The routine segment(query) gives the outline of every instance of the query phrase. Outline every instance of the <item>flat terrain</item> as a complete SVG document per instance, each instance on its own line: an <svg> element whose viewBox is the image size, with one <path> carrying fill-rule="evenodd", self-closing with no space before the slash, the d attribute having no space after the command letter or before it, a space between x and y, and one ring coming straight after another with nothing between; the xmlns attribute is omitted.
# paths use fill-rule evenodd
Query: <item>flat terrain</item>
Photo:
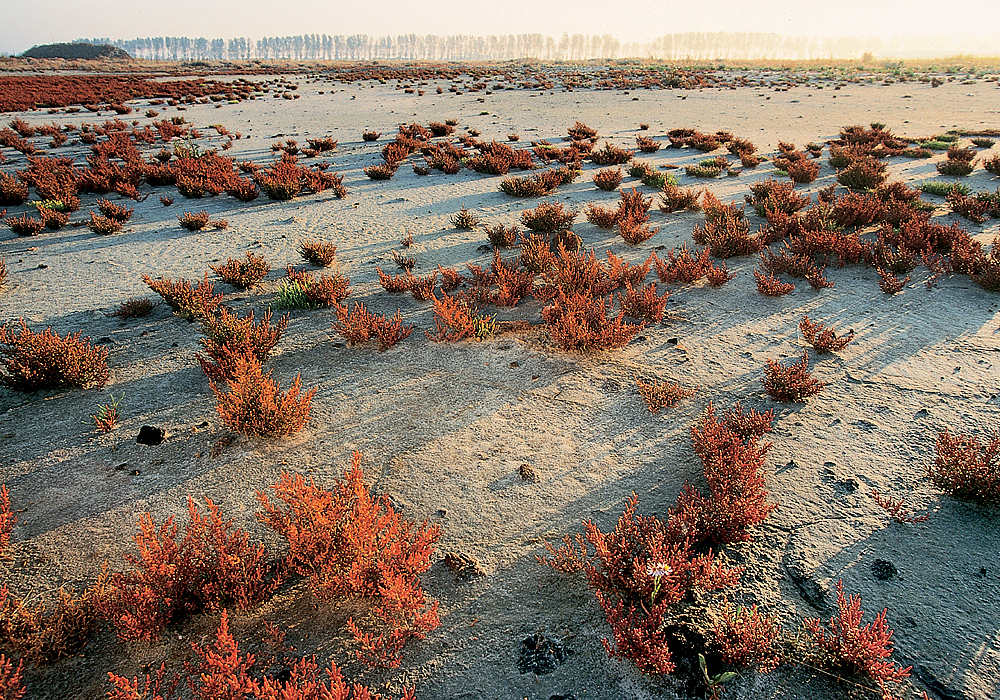
<svg viewBox="0 0 1000 700"><path fill-rule="evenodd" d="M182 116L204 133L202 148L222 145L213 123L243 134L223 155L268 164L276 140L333 137L340 145L318 158L345 177L346 199L326 191L285 202L182 198L173 188L148 188L123 232L103 237L73 226L25 239L0 231L9 280L0 292L0 322L24 318L33 330L80 331L108 349L111 379L104 389L19 394L0 388L0 475L18 515L5 580L16 594L42 600L60 586L84 587L105 563L122 569L140 514L184 517L186 496L211 499L255 537L279 552L278 538L255 521L256 495L291 469L330 487L359 449L367 481L398 504L407 518L441 525L436 557L422 584L440 608L441 625L423 641L410 642L398 670L367 669L355 662L344 622L360 604L317 602L301 580L252 613L231 615L238 640L259 636L263 620L279 623L297 650L340 665L348 678L395 695L414 685L417 698L673 698L681 690L673 680L644 677L629 663L608 657L600 641L611 632L585 581L536 564L544 542L582 531L582 520L612 529L630 493L638 494L640 513L664 515L685 483L705 485L689 432L709 404L776 410L766 483L779 508L742 544L726 546L720 557L746 569L730 600L765 607L793 632L804 617L828 617L836 608L836 583L861 596L867 620L886 607L899 663L913 666L913 686L936 698L987 700L1000 694L1000 566L995 512L941 495L926 477L939 430L988 436L1000 423L1000 299L962 275L945 275L927 288L928 269L918 266L901 294L883 295L874 268L828 266L832 288L816 291L800 280L787 297L763 297L753 282L757 257L727 260L735 278L717 290L704 283L672 287L666 315L621 350L579 354L562 351L547 336L537 300L487 312L532 325L482 341L432 342L433 306L382 290L375 267L396 273L392 251L413 256L416 274L491 262L493 253L483 229L456 230L449 219L464 206L488 224L518 224L520 213L547 199L580 211L572 230L603 260L608 250L634 264L688 242L704 214L650 212L659 233L636 247L584 220L585 204L617 205L619 194L594 187L595 165L585 160L582 176L540 200L511 198L497 189L500 178L471 173L416 175L405 162L391 181L371 181L363 175L400 124L456 121L485 140L560 141L576 120L595 128L603 141L634 150L637 134L663 141L673 127L730 131L773 156L780 141L804 145L836 138L842 126L881 122L898 135L923 139L952 130L1000 129L1000 93L996 82L901 83L806 81L787 90L759 87L689 90L506 90L412 94L375 81L335 84L296 77L298 98L160 107L160 118ZM385 353L372 344L351 347L333 331L334 310L296 311L268 366L284 388L300 373L303 387L318 389L305 430L280 441L239 438L212 457L212 447L228 435L198 362L199 329L159 306L150 317L123 321L109 316L127 297L154 297L140 276L201 279L211 264L249 252L266 257L273 270L261 286L244 292L216 280L230 310L261 314L274 299L286 264L302 265L296 247L303 238L333 242L353 300L417 326L411 336ZM80 653L26 672L27 698L105 698L108 670L131 677L165 659L176 664L218 625L218 617L202 614L171 627L158 644L122 644L105 628ZM805 404L776 404L760 386L766 359L796 359L806 345L797 328L803 314L856 337L837 355L810 356L814 374L830 385ZM725 698L832 698L846 696L847 688L802 667L783 667L766 677L745 673L728 683ZM671 171L683 187L706 187L724 202L742 202L752 183L777 174L768 162L733 177L699 181L682 170L706 157L690 147L635 156ZM561 641L573 652L551 674L518 673L521 640L537 632ZM697 394L653 415L636 390L635 377L677 381ZM924 194L942 223L957 221L988 249L999 230L996 218L977 225L950 213L943 198ZM910 184L938 178L933 160L891 158L889 179ZM869 495L872 487L931 517L918 524L894 523ZM105 435L85 423L96 406L124 393L121 426ZM227 230L190 233L177 225L177 215L200 210L229 221ZM462 582L441 561L448 550L475 558L485 574ZM20 113L31 124L98 122L115 115ZM819 179L795 190L812 196L836 180L825 149ZM157 447L135 444L141 425L162 426L169 438ZM999 180L980 167L962 181L976 191L996 190ZM897 573L883 581L872 572L877 559L890 562ZM24 156L5 148L8 172L24 167ZM75 221L96 210L96 197L86 194ZM72 144L53 154L85 156L87 147ZM361 141L365 129L384 133L377 143ZM627 176L621 187L656 192ZM530 465L538 481L521 480L522 464Z"/></svg>

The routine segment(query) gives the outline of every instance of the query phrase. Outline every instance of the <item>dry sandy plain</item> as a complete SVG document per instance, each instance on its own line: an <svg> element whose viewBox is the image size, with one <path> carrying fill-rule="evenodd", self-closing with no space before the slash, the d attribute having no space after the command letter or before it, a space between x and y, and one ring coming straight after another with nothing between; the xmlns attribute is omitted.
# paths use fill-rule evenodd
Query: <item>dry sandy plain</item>
<svg viewBox="0 0 1000 700"><path fill-rule="evenodd" d="M343 622L358 605L318 603L299 580L251 614L232 614L237 639L258 636L262 620L277 621L298 650L338 663L348 677L392 695L415 685L417 698L673 698L683 691L675 679L643 677L628 663L608 657L600 642L611 632L582 575L567 576L535 563L544 541L581 531L585 518L611 529L632 491L642 513L666 513L684 483L704 480L688 432L709 403L776 409L766 484L780 507L742 544L727 546L721 557L746 569L731 599L771 610L791 632L807 616L830 617L837 580L862 597L867 620L886 607L900 664L913 666L914 687L936 698L987 700L1000 694L1000 568L996 514L942 495L925 475L940 429L986 436L1000 424L1000 298L956 274L925 288L928 271L919 266L901 294L884 295L874 270L856 265L826 270L835 287L817 292L801 283L785 298L762 297L753 283L754 257L729 260L735 279L717 290L704 284L672 288L666 316L621 350L579 355L560 351L540 327L479 342L436 343L422 332L433 329L432 305L382 290L375 269L395 270L390 255L411 232L417 274L492 260L484 232L456 230L448 219L464 205L486 222L512 224L539 200L511 198L497 190L498 178L474 173L415 175L406 163L388 183L368 180L363 173L399 123L457 120L486 139L559 140L577 119L597 129L602 141L633 149L638 133L665 141L668 129L729 130L771 155L781 140L802 146L836 137L841 126L879 121L897 134L924 138L953 129L1000 128L998 83L805 85L776 90L506 91L416 96L379 83L311 83L298 76L300 99L189 106L182 115L209 135L216 122L244 135L226 155L267 163L273 141L331 136L340 144L327 158L349 191L345 200L326 192L289 201L240 203L226 196L161 206L158 191L140 203L123 233L99 237L82 226L26 238L0 233L10 278L0 294L0 319L86 335L108 348L111 378L106 388L23 395L0 389L0 482L7 484L19 519L4 576L12 590L33 600L94 580L105 560L121 568L141 513L183 518L185 496L210 497L240 524L277 551L278 539L254 520L255 494L289 468L330 486L360 449L367 480L411 518L440 524L441 538L423 587L440 605L441 624L425 641L410 642L398 670L370 670L354 662ZM417 326L411 337L384 353L371 345L349 347L332 330L333 310L296 311L269 365L284 388L300 372L304 387L318 387L304 431L281 440L240 439L213 459L211 447L227 433L195 356L198 330L160 305L149 318L123 321L108 316L125 298L151 295L140 275L201 279L211 263L253 251L272 263L268 281L247 293L219 283L231 310L262 312L274 298L285 263L301 264L295 245L306 237L334 242L354 299ZM27 671L28 698L101 698L108 692L107 670L131 676L164 660L177 664L218 626L218 617L202 614L171 627L157 644L121 644L104 628L76 655ZM805 346L797 327L804 314L857 336L843 351L811 364L828 388L805 404L777 404L763 392L760 379L766 358L796 358ZM782 667L765 677L744 673L726 685L726 699L874 697L802 667ZM601 259L608 249L632 262L688 241L701 213L664 214L652 209L657 235L637 247L577 216L574 230ZM550 674L518 673L521 640L537 632L562 641L573 653ZM636 376L675 380L698 394L654 415L635 390ZM701 182L674 170L682 186L706 186L724 202L742 201L751 183L775 173L766 163L735 177ZM588 201L614 206L619 195L594 188L595 165L585 162L583 176L548 197L580 210ZM921 524L894 523L868 495L872 486L931 516ZM103 435L84 423L97 404L124 393L120 428ZM890 179L911 183L937 178L933 161L893 158ZM177 227L177 214L201 209L230 222L227 230L193 233ZM959 221L987 246L999 230L995 219L979 226L957 218L939 197L925 196L942 222ZM461 582L440 560L446 550L476 558L485 575ZM642 159L658 165L688 165L705 157L692 149L663 149ZM31 123L101 121L90 114L21 114ZM157 447L135 444L140 425L163 426L169 438ZM538 324L540 305L531 299L499 316ZM835 179L825 151L819 179L796 190L812 194ZM997 179L980 168L964 181L977 190L996 189ZM871 567L879 559L891 562L898 573L880 581ZM374 145L360 139L366 128L384 132ZM517 476L522 463L536 471L536 483ZM80 213L96 209L90 194Z"/></svg>

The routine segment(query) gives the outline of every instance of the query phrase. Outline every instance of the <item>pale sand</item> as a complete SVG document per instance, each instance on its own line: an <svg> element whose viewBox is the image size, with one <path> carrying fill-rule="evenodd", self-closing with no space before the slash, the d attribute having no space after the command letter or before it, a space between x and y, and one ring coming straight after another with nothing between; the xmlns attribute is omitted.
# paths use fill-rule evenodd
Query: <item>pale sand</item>
<svg viewBox="0 0 1000 700"><path fill-rule="evenodd" d="M916 685L934 697L989 699L1000 693L1000 576L995 515L939 494L925 477L939 429L986 435L1000 423L1000 299L961 276L947 276L928 291L923 267L897 297L881 294L875 271L858 266L826 270L835 287L817 293L803 283L780 300L760 296L753 282L754 257L731 259L735 279L718 290L702 285L673 289L665 322L648 328L625 349L581 356L554 349L541 329L461 344L432 343L422 332L433 328L431 305L382 291L374 267L396 272L389 253L412 231L417 274L491 260L485 233L454 230L448 218L465 205L488 223L511 223L540 200L511 198L497 191L498 178L473 174L416 176L406 162L391 182L368 181L364 174L399 123L457 120L488 139L559 140L578 119L615 144L633 149L637 133L664 139L669 128L725 129L772 153L780 140L798 144L835 138L840 126L881 121L897 134L924 137L953 128L1000 128L996 83L863 85L771 92L762 90L525 92L407 95L389 86L312 84L299 78L301 99L190 107L181 114L209 135L215 122L247 135L225 154L266 163L276 139L333 136L340 145L328 158L350 192L342 201L327 192L286 202L186 199L161 187L139 204L124 233L102 238L81 227L0 241L11 279L0 295L0 318L103 339L110 352L111 380L105 389L25 395L0 390L0 476L19 512L9 583L15 592L32 596L94 579L105 559L120 567L140 513L183 518L185 496L210 497L255 536L278 548L277 538L254 521L255 491L273 483L282 469L299 470L326 486L343 473L352 450L363 451L366 478L414 518L442 525L435 563L423 578L427 594L440 603L441 626L422 642L410 642L399 670L369 670L352 661L343 622L355 606L316 603L301 582L248 616L233 615L236 634L258 634L260 620L278 620L299 650L339 663L349 678L394 693L415 684L418 698L627 698L674 697L673 681L642 677L631 664L610 659L600 643L611 631L581 576L565 576L534 563L542 542L579 530L585 518L611 529L632 490L639 494L639 512L664 514L685 482L704 485L688 432L710 402L777 410L766 482L779 507L746 544L727 546L723 558L747 568L732 599L772 610L791 631L806 616L830 616L837 579L862 598L867 621L886 606L900 664L915 666ZM331 330L334 311L296 311L269 365L284 388L301 371L303 387L318 387L310 421L299 435L278 441L240 440L215 460L207 453L226 432L194 353L199 349L197 329L160 306L150 318L121 322L106 315L128 296L151 296L140 275L201 278L210 263L251 251L266 256L273 268L264 287L245 294L220 282L230 309L265 310L287 263L301 264L295 245L303 237L334 241L354 299L417 325L412 336L384 354L372 346L348 347ZM177 662L218 624L207 614L171 628L159 644L118 645L106 630L77 655L28 674L29 698L104 698L107 669L129 676L165 657ZM812 363L816 374L831 385L806 404L775 404L760 385L765 358L795 358L804 346L796 326L804 314L858 335L842 352ZM636 248L578 217L574 228L588 248L642 262L654 247L687 243L700 214L663 214L653 208L658 235ZM846 691L808 670L783 668L766 677L745 674L729 683L726 698L827 698ZM564 641L574 652L554 673L536 677L516 670L521 639L538 631ZM675 380L699 392L672 409L651 415L634 388L635 375ZM742 200L750 184L774 172L765 164L738 177L701 182L677 172L682 186L707 186L724 201ZM589 161L581 177L552 196L580 210L587 201L614 205L619 195L595 189ZM893 523L867 494L872 486L931 515L926 524ZM97 405L125 392L121 428L104 436L82 423ZM191 233L177 227L176 215L203 209L230 222L228 231ZM477 558L486 575L461 583L440 561L449 549ZM891 179L908 182L935 178L934 161L894 159ZM705 156L686 148L637 157L657 164L689 165ZM134 443L143 424L164 426L171 437L157 448ZM103 122L104 116L23 114L31 122ZM527 301L499 317L538 322L539 303ZM890 581L877 581L870 568L876 558L891 561L899 571ZM979 168L965 181L976 190L995 189L998 180ZM995 219L982 226L961 222L986 245L999 230ZM813 193L834 180L824 152L820 179L797 190ZM521 482L520 464L531 464L540 481ZM377 144L361 142L365 128L384 132ZM89 195L74 221L96 206ZM161 193L175 196L173 207L160 206ZM940 221L959 220L941 206Z"/></svg>

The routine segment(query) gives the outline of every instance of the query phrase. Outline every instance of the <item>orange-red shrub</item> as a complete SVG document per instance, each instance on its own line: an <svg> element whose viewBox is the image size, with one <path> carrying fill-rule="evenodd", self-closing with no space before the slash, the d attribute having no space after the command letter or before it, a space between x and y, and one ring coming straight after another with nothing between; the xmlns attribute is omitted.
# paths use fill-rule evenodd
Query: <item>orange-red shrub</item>
<svg viewBox="0 0 1000 700"><path fill-rule="evenodd" d="M380 316L369 312L362 302L355 302L354 309L339 305L335 306L339 319L333 323L333 328L353 345L365 342L374 337L378 340L381 351L386 350L411 334L414 325L403 326L399 309L392 317Z"/></svg>
<svg viewBox="0 0 1000 700"><path fill-rule="evenodd" d="M745 413L739 403L720 420L715 416L714 407L710 402L706 415L698 425L692 426L691 433L695 452L702 461L710 493L708 498L687 485L680 495L675 508L671 510L671 522L682 529L692 541L707 544L720 544L749 539L748 528L765 520L778 505L769 502L763 474L764 460L771 443L758 444L759 437L771 429L772 411L762 414L752 410Z"/></svg>
<svg viewBox="0 0 1000 700"><path fill-rule="evenodd" d="M10 506L9 493L6 485L0 485L0 558L5 557L7 548L10 543L10 539L14 525L17 521L16 515L11 511Z"/></svg>
<svg viewBox="0 0 1000 700"><path fill-rule="evenodd" d="M242 357L233 357L233 378L226 380L228 391L219 388L213 380L210 384L217 401L216 409L223 421L230 429L247 435L267 437L281 437L293 434L302 429L309 416L310 403L316 392L316 388L311 389L300 397L301 378L298 374L286 393L280 392L278 384L271 378L270 370L265 376L259 361Z"/></svg>
<svg viewBox="0 0 1000 700"><path fill-rule="evenodd" d="M904 288L910 277L900 278L895 275L890 271L880 267L876 269L879 275L879 284L880 288L884 293L892 295L898 293Z"/></svg>
<svg viewBox="0 0 1000 700"><path fill-rule="evenodd" d="M794 290L795 284L782 282L771 273L765 275L755 268L754 275L758 290L762 294L773 297L782 296L789 293Z"/></svg>
<svg viewBox="0 0 1000 700"><path fill-rule="evenodd" d="M798 326L806 341L810 343L816 350L818 354L823 354L838 351L847 345L854 337L853 329L845 336L838 337L831 328L827 328L821 323L811 321L808 316L804 316Z"/></svg>
<svg viewBox="0 0 1000 700"><path fill-rule="evenodd" d="M597 172L593 177L593 181L598 188L607 191L612 191L616 189L623 179L623 172L620 167L612 169L603 169Z"/></svg>
<svg viewBox="0 0 1000 700"><path fill-rule="evenodd" d="M465 295L450 295L446 294L440 298L434 297L434 318L436 329L434 334L427 333L428 337L435 341L456 341L472 337L483 338L492 336L495 332L495 325L492 319L480 315L479 311Z"/></svg>
<svg viewBox="0 0 1000 700"><path fill-rule="evenodd" d="M299 242L297 250L304 259L311 264L321 267L326 267L332 265L336 260L336 245L331 243L311 240L303 240Z"/></svg>
<svg viewBox="0 0 1000 700"><path fill-rule="evenodd" d="M0 696L5 700L20 700L26 692L26 687L21 684L22 680L23 660L19 660L17 667L14 667L11 659L6 658L3 654L0 654Z"/></svg>
<svg viewBox="0 0 1000 700"><path fill-rule="evenodd" d="M689 248L687 244L683 244L680 249L670 249L667 254L667 261L662 261L654 252L652 256L655 269L660 280L665 283L682 283L689 284L697 281L706 275L712 266L708 249L703 249L697 253Z"/></svg>
<svg viewBox="0 0 1000 700"><path fill-rule="evenodd" d="M650 412L658 413L662 408L671 407L681 400L696 394L696 389L684 389L679 382L664 382L654 379L646 381L636 376L636 384L640 394L646 402Z"/></svg>
<svg viewBox="0 0 1000 700"><path fill-rule="evenodd" d="M703 191L694 188L682 189L672 183L668 183L661 189L661 201L659 205L660 210L666 213L670 213L681 210L694 211L701 211L701 205L698 200Z"/></svg>
<svg viewBox="0 0 1000 700"><path fill-rule="evenodd" d="M533 209L522 212L521 221L528 229L541 233L551 233L569 229L576 215L577 211L566 211L561 202L543 202Z"/></svg>
<svg viewBox="0 0 1000 700"><path fill-rule="evenodd" d="M27 392L64 387L85 388L89 386L104 387L109 377L106 348L93 346L88 338L80 340L81 331L61 336L48 328L39 334L29 330L24 319L20 319L18 332L9 324L0 324L0 366L4 370L0 375L0 384L14 390Z"/></svg>
<svg viewBox="0 0 1000 700"><path fill-rule="evenodd" d="M645 324L631 324L624 322L625 315L623 311L616 316L609 317L607 305L603 299L591 297L577 292L565 293L560 289L550 304L543 308L542 317L548 326L552 340L565 350L583 352L593 350L603 350L623 347L642 330Z"/></svg>
<svg viewBox="0 0 1000 700"><path fill-rule="evenodd" d="M378 599L375 611L385 629L376 634L364 633L351 619L349 627L362 648L357 655L365 662L398 665L403 644L410 638L422 638L439 624L436 603L428 607L418 576L429 568L434 545L440 535L439 527L426 522L416 525L399 516L386 496L374 497L364 483L360 452L353 452L351 467L330 491L319 487L311 480L307 483L302 476L283 472L281 478L272 488L283 505L271 501L265 492L257 492L263 510L257 513L259 520L288 540L290 550L286 560L290 569L308 578L313 593L324 600L339 595L360 595Z"/></svg>
<svg viewBox="0 0 1000 700"><path fill-rule="evenodd" d="M193 231L199 231L209 224L209 216L207 212L203 210L195 213L187 212L177 217L181 227Z"/></svg>
<svg viewBox="0 0 1000 700"><path fill-rule="evenodd" d="M143 281L150 289L160 295L174 311L174 313L188 320L193 321L210 313L221 304L223 294L214 295L214 285L208 282L207 276L193 288L187 280L181 279L175 282L166 277L155 280L143 273Z"/></svg>
<svg viewBox="0 0 1000 700"><path fill-rule="evenodd" d="M219 265L209 265L210 269L218 275L226 282L242 289L246 289L255 285L265 277L270 270L270 265L263 256L256 256L248 250L244 260L228 258L225 264Z"/></svg>
<svg viewBox="0 0 1000 700"><path fill-rule="evenodd" d="M584 522L587 541L595 548L595 556L585 563L586 576L611 626L615 645L603 640L609 655L631 659L642 672L656 674L670 673L674 668L665 621L674 606L693 590L715 590L736 584L741 570L728 568L714 561L711 554L696 554L687 539L668 523L654 516L636 516L637 498L633 492L613 532L603 532L591 521Z"/></svg>
<svg viewBox="0 0 1000 700"><path fill-rule="evenodd" d="M19 236L32 236L38 234L43 229L44 225L43 221L29 216L25 213L18 217L8 217L4 219L4 223L9 227L12 232Z"/></svg>
<svg viewBox="0 0 1000 700"><path fill-rule="evenodd" d="M207 518L191 498L187 497L188 520L184 538L178 541L178 528L172 515L159 527L147 512L139 520L140 531L133 537L140 555L125 555L133 570L113 573L108 580L105 594L97 598L95 605L101 614L115 625L122 640L157 639L166 625L181 615L204 609L216 611L231 603L247 611L271 595L280 582L279 573L268 564L266 550L261 543L250 544L246 531L232 527L232 520L224 520L212 500L206 498Z"/></svg>
<svg viewBox="0 0 1000 700"><path fill-rule="evenodd" d="M804 350L800 360L787 366L771 359L767 359L762 383L766 392L778 401L787 402L799 402L821 391L828 384L813 377L808 370L808 355Z"/></svg>
<svg viewBox="0 0 1000 700"><path fill-rule="evenodd" d="M631 151L613 146L608 142L606 142L604 148L590 152L590 160L598 166L619 165L625 163L632 159L633 155Z"/></svg>
<svg viewBox="0 0 1000 700"><path fill-rule="evenodd" d="M771 617L759 611L756 605L748 608L726 604L719 619L715 623L713 629L716 643L720 648L723 663L754 669L759 673L766 673L772 670L778 665L780 658L776 645L781 629Z"/></svg>
<svg viewBox="0 0 1000 700"><path fill-rule="evenodd" d="M652 282L638 290L634 288L630 281L625 281L626 293L619 296L619 303L623 313L627 316L656 324L662 320L665 306L670 295L669 289L661 295L657 294L657 287L656 282Z"/></svg>
<svg viewBox="0 0 1000 700"><path fill-rule="evenodd" d="M893 630L888 627L885 609L866 625L862 626L863 612L860 608L860 596L853 594L845 598L842 580L837 583L839 615L830 619L829 630L823 630L820 619L810 618L805 621L806 627L812 637L812 643L833 656L833 671L838 675L859 676L875 681L884 700L891 700L895 697L887 684L898 684L910 675L911 666L904 668L896 665L891 659L893 648L892 638Z"/></svg>
<svg viewBox="0 0 1000 700"><path fill-rule="evenodd" d="M617 211L602 207L593 203L588 203L585 209L586 219L590 222L603 229L612 229L617 222Z"/></svg>
<svg viewBox="0 0 1000 700"><path fill-rule="evenodd" d="M930 477L937 487L960 499L980 503L1000 503L1000 435L995 431L989 442L984 444L976 436L952 435L947 429L937 435L935 463L929 468Z"/></svg>
<svg viewBox="0 0 1000 700"><path fill-rule="evenodd" d="M200 340L208 357L196 356L206 376L215 381L234 379L240 366L239 360L265 362L278 342L288 323L288 315L283 316L271 327L272 314L269 309L259 321L255 323L253 312L242 318L232 313L224 307L219 307L218 313L213 312L203 318L201 328L206 337Z"/></svg>

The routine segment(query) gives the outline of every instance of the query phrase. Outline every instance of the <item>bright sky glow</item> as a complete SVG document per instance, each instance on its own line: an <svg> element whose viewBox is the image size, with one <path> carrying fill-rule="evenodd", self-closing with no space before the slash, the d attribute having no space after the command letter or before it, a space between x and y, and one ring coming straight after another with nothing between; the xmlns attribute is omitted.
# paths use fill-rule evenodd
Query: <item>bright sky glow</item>
<svg viewBox="0 0 1000 700"><path fill-rule="evenodd" d="M120 0L34 0L7 3L0 26L0 53L17 54L37 44L64 42L82 38L136 39L141 37L176 36L215 38L282 36L306 34L393 36L404 34L469 35L540 34L558 39L562 34L611 35L623 42L645 42L666 34L689 31L770 32L793 36L844 36L997 35L1000 55L1000 3L995 0L964 0L955 4L926 0L828 0L820 3L807 0L619 0L610 3L591 0L390 0L382 3L363 0L300 0L289 2L250 0L127 2ZM956 42L954 54L963 53L961 42Z"/></svg>

